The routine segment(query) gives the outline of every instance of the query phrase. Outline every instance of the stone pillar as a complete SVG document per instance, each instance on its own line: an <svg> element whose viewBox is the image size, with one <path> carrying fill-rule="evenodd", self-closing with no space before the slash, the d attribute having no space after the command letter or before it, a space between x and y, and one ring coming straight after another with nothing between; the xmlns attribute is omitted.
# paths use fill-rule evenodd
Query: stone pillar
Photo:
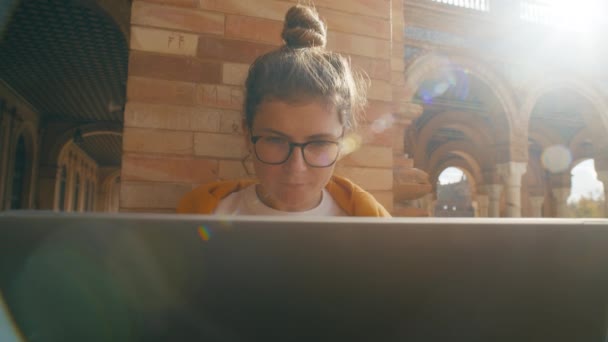
<svg viewBox="0 0 608 342"><path fill-rule="evenodd" d="M526 171L527 163L521 162L509 162L497 165L497 172L502 178L505 186L505 190L507 210L507 217L521 217L521 180L522 176Z"/></svg>
<svg viewBox="0 0 608 342"><path fill-rule="evenodd" d="M570 187L562 187L560 188L553 188L552 193L555 198L556 202L556 217L562 218L570 216L568 214L567 200L570 195L571 190Z"/></svg>
<svg viewBox="0 0 608 342"><path fill-rule="evenodd" d="M529 202L531 209L531 217L542 217L542 209L544 202L544 196L530 196L529 201Z"/></svg>
<svg viewBox="0 0 608 342"><path fill-rule="evenodd" d="M597 178L603 183L604 197L604 210L603 215L604 217L608 217L608 170L598 170L597 173L598 177Z"/></svg>
<svg viewBox="0 0 608 342"><path fill-rule="evenodd" d="M487 217L500 217L500 207L499 209L500 202L500 198L503 186L502 184L488 184L484 186L484 187L488 197L488 213Z"/></svg>
<svg viewBox="0 0 608 342"><path fill-rule="evenodd" d="M477 204L478 210L478 217L488 217L488 208L489 196L485 194L478 194L476 197Z"/></svg>
<svg viewBox="0 0 608 342"><path fill-rule="evenodd" d="M479 208L478 204L476 200L471 200L471 206L473 209L474 218L475 217L479 217Z"/></svg>
<svg viewBox="0 0 608 342"><path fill-rule="evenodd" d="M54 205L55 203L55 198L58 191L56 186L60 171L61 171L59 167L55 165L47 165L45 166L40 166L38 180L38 197L37 201L39 205L39 209L44 210L52 210L56 209Z"/></svg>

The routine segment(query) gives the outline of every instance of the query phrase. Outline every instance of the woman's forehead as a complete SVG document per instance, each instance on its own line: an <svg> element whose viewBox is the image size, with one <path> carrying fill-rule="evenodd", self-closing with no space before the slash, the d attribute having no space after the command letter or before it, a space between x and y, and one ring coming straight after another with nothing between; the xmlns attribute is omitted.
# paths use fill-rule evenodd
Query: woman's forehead
<svg viewBox="0 0 608 342"><path fill-rule="evenodd" d="M299 102L288 102L277 100L266 100L258 108L255 115L253 129L256 130L271 130L283 133L284 135L296 137L305 137L319 135L339 136L343 129L338 114L334 108L321 101Z"/></svg>

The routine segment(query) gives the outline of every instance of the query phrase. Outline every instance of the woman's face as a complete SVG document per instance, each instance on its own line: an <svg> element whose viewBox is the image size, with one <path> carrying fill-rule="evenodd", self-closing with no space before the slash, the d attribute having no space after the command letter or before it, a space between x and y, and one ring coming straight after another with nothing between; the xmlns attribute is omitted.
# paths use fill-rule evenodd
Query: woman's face
<svg viewBox="0 0 608 342"><path fill-rule="evenodd" d="M254 118L251 132L247 132L247 142L253 157L255 171L260 183L257 189L258 195L265 204L273 208L284 211L305 211L315 207L320 203L322 190L328 182L334 170L334 165L322 168L309 166L303 158L301 147L294 147L290 156L284 163L276 165L264 163L257 158L250 137L260 136L272 143L288 140L293 143L306 143L312 141L322 141L339 142L343 129L336 112L333 108L319 101L304 103L290 103L277 100L267 100L260 104ZM261 145L258 139L258 153Z"/></svg>

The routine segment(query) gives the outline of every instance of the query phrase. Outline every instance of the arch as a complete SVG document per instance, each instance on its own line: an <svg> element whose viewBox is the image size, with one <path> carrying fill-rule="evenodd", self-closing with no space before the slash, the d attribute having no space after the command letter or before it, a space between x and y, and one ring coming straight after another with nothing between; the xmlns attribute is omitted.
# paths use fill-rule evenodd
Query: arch
<svg viewBox="0 0 608 342"><path fill-rule="evenodd" d="M492 146L493 141L482 124L475 120L476 118L471 113L459 112L444 112L433 117L422 128L417 135L416 140L416 145L412 154L416 167L423 169L427 168L429 163L430 158L427 158L426 151L428 143L436 131L443 127L455 128L463 132L467 138L478 146L483 147ZM483 158L483 166L490 162L489 158Z"/></svg>
<svg viewBox="0 0 608 342"><path fill-rule="evenodd" d="M61 155L65 148L72 140L75 132L80 129L83 137L95 135L109 134L122 136L122 127L120 123L93 123L91 124L87 124L74 126L66 130L54 140L45 155L45 160L44 161L46 165L56 165Z"/></svg>
<svg viewBox="0 0 608 342"><path fill-rule="evenodd" d="M535 129L528 132L528 137L533 140L540 144L543 149L554 145L561 144L567 145L562 138L555 132L544 127L535 127Z"/></svg>
<svg viewBox="0 0 608 342"><path fill-rule="evenodd" d="M466 169L469 174L471 180L478 184L482 183L483 175L479 161L479 157L475 152L474 146L470 143L466 142L452 142L443 145L433 152L433 154L429 160L429 178L434 192L436 192L436 182L441 171L453 164ZM471 194L476 193L476 186L473 186Z"/></svg>
<svg viewBox="0 0 608 342"><path fill-rule="evenodd" d="M438 193L437 185L439 176L448 168L451 167L457 168L463 172L466 177L470 198L470 203L473 207L474 197L476 193L477 182L474 176L471 171L471 166L465 160L458 156L454 156L454 157L444 160L437 165L436 171L432 179L434 197L440 200ZM459 203L458 206L462 205L462 203ZM474 217L476 215L474 209Z"/></svg>
<svg viewBox="0 0 608 342"><path fill-rule="evenodd" d="M527 90L527 94L522 103L520 116L526 120L530 120L531 116L536 104L542 96L549 93L554 90L565 89L577 93L590 103L596 115L583 111L582 116L586 126L590 129L593 140L599 145L608 147L608 138L605 132L608 132L608 104L600 93L592 86L593 82L578 78L564 77L558 75L546 74L548 75L533 81Z"/></svg>
<svg viewBox="0 0 608 342"><path fill-rule="evenodd" d="M10 158L16 154L19 140L22 136L25 147L25 164L24 168L26 172L25 174L22 192L24 196L22 200L22 207L26 209L34 208L35 175L37 171L38 150L37 135L37 130L35 126L32 122L26 121L20 123L16 128L9 144L9 162L7 176L9 180L13 178L14 168L14 159ZM12 182L8 182L5 191L6 196L12 193ZM10 208L10 199L7 199L5 206L7 209Z"/></svg>
<svg viewBox="0 0 608 342"><path fill-rule="evenodd" d="M514 132L521 131L526 131L519 128L527 126L527 122L524 117L521 117L514 94L510 91L511 87L505 79L491 68L478 60L459 55L455 55L448 57L439 56L433 53L427 53L416 58L406 67L405 74L405 97L403 100L411 102L422 81L430 75L436 74L440 70L460 68L465 70L471 75L483 82L490 90L496 98L501 107L496 109L505 114L501 117L508 128L505 136L499 136L499 141L504 143L509 141L509 139Z"/></svg>
<svg viewBox="0 0 608 342"><path fill-rule="evenodd" d="M590 148L586 146L588 145L587 141L591 134L588 128L586 127L576 133L572 138L569 143L568 147L572 154L573 162L574 160L583 159L594 158L593 151L593 139L590 143Z"/></svg>

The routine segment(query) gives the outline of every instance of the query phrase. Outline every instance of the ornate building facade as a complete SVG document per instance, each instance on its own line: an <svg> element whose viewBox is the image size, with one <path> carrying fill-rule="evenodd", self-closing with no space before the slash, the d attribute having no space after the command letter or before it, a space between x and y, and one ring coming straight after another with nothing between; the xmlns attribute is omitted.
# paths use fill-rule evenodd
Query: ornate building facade
<svg viewBox="0 0 608 342"><path fill-rule="evenodd" d="M201 0L73 1L11 0L0 11L0 53L0 209L42 209L78 211L173 212L179 197L199 184L218 179L254 177L241 134L242 84L249 65L258 55L279 46L283 15L296 0L220 1ZM608 70L602 62L608 54L608 47L603 42L608 31L605 23L559 17L549 1L435 0L316 0L315 4L328 26L328 48L349 55L354 66L365 72L370 80L366 121L358 134L347 138L352 151L340 161L336 171L354 180L377 197L395 216L429 216L437 204L437 179L447 167L459 167L466 175L471 203L477 216L502 217L565 217L573 168L584 160L593 159L598 178L608 192ZM555 26L570 22L570 27Z"/></svg>

